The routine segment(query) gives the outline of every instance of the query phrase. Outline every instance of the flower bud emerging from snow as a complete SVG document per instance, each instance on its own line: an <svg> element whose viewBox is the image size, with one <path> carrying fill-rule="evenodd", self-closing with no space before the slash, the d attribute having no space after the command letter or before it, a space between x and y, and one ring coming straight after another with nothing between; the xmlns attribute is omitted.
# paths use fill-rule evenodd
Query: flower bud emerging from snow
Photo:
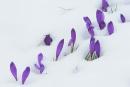
<svg viewBox="0 0 130 87"><path fill-rule="evenodd" d="M85 22L88 29L89 29L89 28L92 24L90 19L88 18L90 17L83 17L83 19Z"/></svg>
<svg viewBox="0 0 130 87"><path fill-rule="evenodd" d="M94 32L94 27L90 26L92 27L89 27L88 31L92 38L93 36L94 38L95 33Z"/></svg>
<svg viewBox="0 0 130 87"><path fill-rule="evenodd" d="M40 72L42 74L45 68L41 61L43 60L43 55L44 54L40 53L38 55L38 64L35 64L35 66Z"/></svg>
<svg viewBox="0 0 130 87"><path fill-rule="evenodd" d="M124 23L126 22L125 16L122 14L120 14L121 22Z"/></svg>
<svg viewBox="0 0 130 87"><path fill-rule="evenodd" d="M113 22L111 20L108 24L107 28L108 30L108 34L110 35L114 33L114 29Z"/></svg>
<svg viewBox="0 0 130 87"><path fill-rule="evenodd" d="M109 5L107 1L108 0L102 0L102 9L101 7L102 11L107 12L107 7L108 9Z"/></svg>
<svg viewBox="0 0 130 87"><path fill-rule="evenodd" d="M102 11L98 10L96 12L96 16L98 24L101 30L105 28L106 24L104 21L105 17L104 18L104 13Z"/></svg>
<svg viewBox="0 0 130 87"><path fill-rule="evenodd" d="M56 61L57 61L60 54L62 50L64 43L64 39L62 39L58 44L56 51Z"/></svg>
<svg viewBox="0 0 130 87"><path fill-rule="evenodd" d="M17 77L17 70L16 66L12 61L10 64L10 70L16 81L18 80Z"/></svg>
<svg viewBox="0 0 130 87"><path fill-rule="evenodd" d="M49 34L45 36L44 41L45 45L49 45L47 46L51 45L52 41L53 41L50 35Z"/></svg>
<svg viewBox="0 0 130 87"><path fill-rule="evenodd" d="M90 61L91 61L100 57L100 44L98 40L95 42L95 38L93 37L91 37L90 42L89 48L89 52L86 57L85 60Z"/></svg>
<svg viewBox="0 0 130 87"><path fill-rule="evenodd" d="M69 41L68 46L72 46L71 51L72 52L73 52L74 46L76 39L76 32L74 28L72 28L71 33L71 39Z"/></svg>
<svg viewBox="0 0 130 87"><path fill-rule="evenodd" d="M26 68L23 73L22 76L22 84L24 84L30 73L30 67L26 67Z"/></svg>

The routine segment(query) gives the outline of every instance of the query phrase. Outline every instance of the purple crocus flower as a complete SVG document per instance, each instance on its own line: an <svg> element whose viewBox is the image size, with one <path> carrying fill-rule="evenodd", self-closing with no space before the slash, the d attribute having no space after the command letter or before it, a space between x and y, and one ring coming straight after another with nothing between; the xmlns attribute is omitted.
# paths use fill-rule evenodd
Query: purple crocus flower
<svg viewBox="0 0 130 87"><path fill-rule="evenodd" d="M10 70L16 81L18 80L17 77L17 69L14 63L12 61L10 64Z"/></svg>
<svg viewBox="0 0 130 87"><path fill-rule="evenodd" d="M83 19L85 22L88 29L89 29L89 28L92 24L90 19L88 18L90 17L83 17Z"/></svg>
<svg viewBox="0 0 130 87"><path fill-rule="evenodd" d="M124 23L126 22L125 16L122 14L120 14L121 22Z"/></svg>
<svg viewBox="0 0 130 87"><path fill-rule="evenodd" d="M52 43L52 37L51 39L50 34L49 34L45 36L44 41L45 45L49 45L48 46Z"/></svg>
<svg viewBox="0 0 130 87"><path fill-rule="evenodd" d="M24 84L30 73L30 67L26 67L26 68L23 73L22 76L22 84Z"/></svg>
<svg viewBox="0 0 130 87"><path fill-rule="evenodd" d="M110 35L114 33L114 29L113 22L111 20L108 24L107 28L108 30L108 34Z"/></svg>
<svg viewBox="0 0 130 87"><path fill-rule="evenodd" d="M98 39L95 44L95 49L96 55L99 59L100 55L100 44Z"/></svg>
<svg viewBox="0 0 130 87"><path fill-rule="evenodd" d="M57 61L60 54L62 50L64 43L64 39L62 39L59 43L56 50L56 61Z"/></svg>
<svg viewBox="0 0 130 87"><path fill-rule="evenodd" d="M72 28L71 33L71 39L69 41L68 46L72 46L72 51L73 53L74 46L76 39L76 32L74 28Z"/></svg>
<svg viewBox="0 0 130 87"><path fill-rule="evenodd" d="M107 12L107 7L108 9L109 5L107 1L108 0L102 0L102 10L105 12Z"/></svg>
<svg viewBox="0 0 130 87"><path fill-rule="evenodd" d="M93 36L94 38L95 33L94 32L94 27L90 26L92 27L89 27L88 31L92 38Z"/></svg>
<svg viewBox="0 0 130 87"><path fill-rule="evenodd" d="M38 55L38 64L35 64L35 66L40 72L42 74L45 68L43 64L41 62L43 59L43 55L44 54L40 53Z"/></svg>
<svg viewBox="0 0 130 87"><path fill-rule="evenodd" d="M90 48L90 53L92 56L95 50L95 38L93 37L91 37L90 41L89 50Z"/></svg>
<svg viewBox="0 0 130 87"><path fill-rule="evenodd" d="M101 30L105 28L106 24L104 21L105 17L104 18L104 13L102 11L98 10L96 12L96 16L98 24Z"/></svg>

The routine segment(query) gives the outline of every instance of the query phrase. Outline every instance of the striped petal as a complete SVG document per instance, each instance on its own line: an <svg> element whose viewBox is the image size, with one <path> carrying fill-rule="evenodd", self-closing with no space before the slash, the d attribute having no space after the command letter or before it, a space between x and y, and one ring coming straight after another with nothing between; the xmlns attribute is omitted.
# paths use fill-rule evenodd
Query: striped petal
<svg viewBox="0 0 130 87"><path fill-rule="evenodd" d="M88 18L90 17L83 17L84 20L88 29L89 29L89 28L92 24L90 19Z"/></svg>

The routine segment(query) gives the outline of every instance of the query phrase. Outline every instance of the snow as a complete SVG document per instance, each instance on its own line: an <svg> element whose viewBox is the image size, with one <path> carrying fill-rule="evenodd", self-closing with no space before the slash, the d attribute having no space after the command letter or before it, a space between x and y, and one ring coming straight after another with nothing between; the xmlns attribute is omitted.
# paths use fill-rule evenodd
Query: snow
<svg viewBox="0 0 130 87"><path fill-rule="evenodd" d="M130 61L129 57L130 57L129 53L130 45L129 47L130 42L129 38L130 36L129 31L130 33L130 16L129 18L130 0L108 0L111 5L109 9L114 8L117 4L117 9L112 13L105 13L106 20L105 18L106 23L113 20L115 31L113 35L109 36L106 28L102 31L99 30L95 15L96 11L101 4L101 0L1 0L0 3L0 47L0 59L1 57L0 66L0 87L17 87L21 86L21 79L22 73L26 66L31 66L31 73L24 86L22 87L38 87L42 86L47 87L130 87ZM87 31L83 18L84 16L88 16L92 21L95 27L96 39L100 41L101 45L101 57L93 61L85 61L84 59L87 54L89 49L88 49L90 37ZM75 28L77 34L76 47L79 47L74 52L70 54L68 53L69 49L67 46L70 38L70 32L73 27ZM41 51L44 55L43 62L46 68L42 75L38 74L35 70L33 64L37 62L37 56ZM64 38L65 40L65 44L61 55L59 61L56 62L52 60L56 57L55 56L56 47L59 41ZM9 65L11 61L15 62L18 70L18 82L15 81L11 74L9 69ZM52 45L48 47L41 44L43 37L49 33L52 35L53 39ZM127 23L120 23L120 13L124 14L127 20Z"/></svg>

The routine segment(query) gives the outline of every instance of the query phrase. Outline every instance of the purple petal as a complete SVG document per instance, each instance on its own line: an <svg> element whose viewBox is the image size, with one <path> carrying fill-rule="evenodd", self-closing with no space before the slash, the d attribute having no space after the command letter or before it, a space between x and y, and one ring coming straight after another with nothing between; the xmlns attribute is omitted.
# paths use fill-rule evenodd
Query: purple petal
<svg viewBox="0 0 130 87"><path fill-rule="evenodd" d="M24 84L30 73L30 67L26 67L26 68L23 73L22 76L22 84Z"/></svg>
<svg viewBox="0 0 130 87"><path fill-rule="evenodd" d="M46 67L42 64L38 66L37 64L33 65L39 70L41 74L42 74L45 68Z"/></svg>
<svg viewBox="0 0 130 87"><path fill-rule="evenodd" d="M42 63L40 66L40 70L39 68L41 74L42 74L45 68L45 67Z"/></svg>
<svg viewBox="0 0 130 87"><path fill-rule="evenodd" d="M107 28L108 30L109 35L113 34L114 32L114 27L112 22L111 20L108 24Z"/></svg>
<svg viewBox="0 0 130 87"><path fill-rule="evenodd" d="M95 50L97 57L100 57L100 44L98 39L95 44Z"/></svg>
<svg viewBox="0 0 130 87"><path fill-rule="evenodd" d="M89 28L92 24L90 19L88 18L90 17L83 17L83 18L86 23L87 28Z"/></svg>
<svg viewBox="0 0 130 87"><path fill-rule="evenodd" d="M95 38L93 37L92 38L91 36L90 43L89 47L90 51L91 56L95 50Z"/></svg>
<svg viewBox="0 0 130 87"><path fill-rule="evenodd" d="M18 80L17 77L17 69L14 63L12 61L10 65L10 70L16 81Z"/></svg>
<svg viewBox="0 0 130 87"><path fill-rule="evenodd" d="M102 22L99 23L99 26L101 30L105 28L106 24L103 20Z"/></svg>
<svg viewBox="0 0 130 87"><path fill-rule="evenodd" d="M71 36L73 44L74 46L76 39L76 33L73 27L71 31Z"/></svg>
<svg viewBox="0 0 130 87"><path fill-rule="evenodd" d="M93 31L94 27L91 26L88 30L88 31L92 38L93 36L94 38L95 33L94 35L94 29Z"/></svg>
<svg viewBox="0 0 130 87"><path fill-rule="evenodd" d="M44 42L46 45L50 45L52 41L52 37L51 39L50 35L46 35L44 39Z"/></svg>
<svg viewBox="0 0 130 87"><path fill-rule="evenodd" d="M102 0L102 10L105 12L107 12L107 9L109 6L108 2L106 0Z"/></svg>
<svg viewBox="0 0 130 87"><path fill-rule="evenodd" d="M120 14L121 22L124 23L126 22L125 16L122 14Z"/></svg>
<svg viewBox="0 0 130 87"><path fill-rule="evenodd" d="M71 46L71 43L73 43L72 39L70 39L68 45L69 46Z"/></svg>
<svg viewBox="0 0 130 87"><path fill-rule="evenodd" d="M62 49L64 44L64 39L62 39L59 43L57 47L56 54L56 61L57 61Z"/></svg>
<svg viewBox="0 0 130 87"><path fill-rule="evenodd" d="M104 21L105 17L104 18L104 13L102 11L98 10L97 9L96 14L97 21L101 30L105 28L106 25Z"/></svg>
<svg viewBox="0 0 130 87"><path fill-rule="evenodd" d="M43 59L43 55L44 54L40 53L38 55L38 64L41 65L42 63L41 62Z"/></svg>

